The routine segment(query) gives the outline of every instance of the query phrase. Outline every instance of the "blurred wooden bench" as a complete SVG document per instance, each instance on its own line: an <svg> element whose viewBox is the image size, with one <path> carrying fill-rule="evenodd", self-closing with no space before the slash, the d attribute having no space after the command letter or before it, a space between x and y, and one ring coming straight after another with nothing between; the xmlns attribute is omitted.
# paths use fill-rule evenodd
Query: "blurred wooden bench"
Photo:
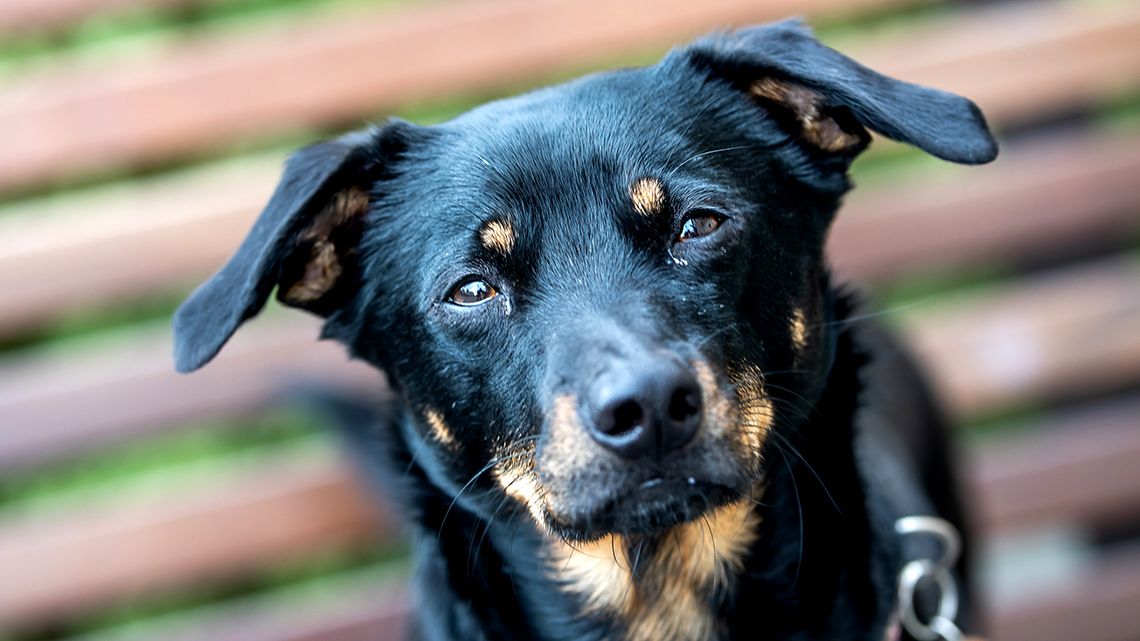
<svg viewBox="0 0 1140 641"><path fill-rule="evenodd" d="M546 0L526 4L489 0L411 8L346 25L336 22L235 40L192 42L158 59L81 74L60 68L17 79L0 96L0 187L19 190L111 166L137 166L215 149L233 136L267 136L298 125L339 126L386 108L445 93L491 90L545 74L596 63L619 52L676 40L719 24L767 19L793 10L825 15L901 5L897 0L820 0L804 3L630 3L610 20L598 19L613 3ZM1140 260L1113 257L1009 281L987 293L900 310L895 314L957 415L968 419L1034 403L1117 396L1057 415L968 457L969 480L985 533L994 535L1059 523L1104 530L1140 521L1140 397L1128 393L1140 380ZM0 519L0 568L16 581L0 581L0 627L73 616L144 594L247 575L281 558L328 546L361 545L394 531L390 517L357 487L344 461L329 451L283 454L164 497L127 497ZM1081 129L1012 142L993 167L920 173L900 185L878 184L854 193L835 230L832 254L841 273L880 285L923 270L947 271L982 262L1014 266L1039 254L1108 247L1140 229L1140 137ZM114 344L59 353L29 352L0 360L0 468L11 473L209 418L267 408L289 379L308 376L378 390L379 375L347 360L336 346L315 343L316 324L295 316L262 319L242 332L213 365L189 378L172 374L165 328L130 333ZM239 240L272 186L280 159L261 157L251 165L227 164L142 182L130 189L9 206L0 219L0 335L14 335L79 308L118 304L190 284L220 264ZM1001 128L1082 110L1140 87L1140 10L1120 3L1096 7L1044 6L961 12L962 16L846 48L873 67L975 96ZM346 641L395 638L406 602L397 578L349 582L321 608L302 610L274 601L215 606L194 614L215 640ZM1103 557L1068 591L994 614L994 641L1131 641L1140 631L1130 614L1140 599L1140 548ZM231 91L256 97L237 110L200 97ZM1010 33L993 11L1012 12L1020 28ZM166 639L201 638L174 627L159 635ZM293 76L288 86L270 82L284 68ZM399 55L406 65L363 64ZM492 19L501 31L476 29ZM352 75L332 73L352 61ZM129 638L95 634L89 641Z"/></svg>

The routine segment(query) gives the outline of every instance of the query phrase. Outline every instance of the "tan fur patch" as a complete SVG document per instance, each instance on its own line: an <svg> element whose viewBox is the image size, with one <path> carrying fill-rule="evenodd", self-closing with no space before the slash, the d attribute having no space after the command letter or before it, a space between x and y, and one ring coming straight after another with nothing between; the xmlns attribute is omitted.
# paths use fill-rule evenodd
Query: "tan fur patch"
<svg viewBox="0 0 1140 641"><path fill-rule="evenodd" d="M651 558L639 560L635 576L627 542L622 537L610 535L592 543L572 546L556 542L551 567L567 589L585 597L587 612L617 615L627 627L629 641L703 641L712 637L716 629L716 619L708 604L711 591L725 587L742 568L745 555L756 539L759 519L748 500L722 507L695 521L681 525L663 534Z"/></svg>
<svg viewBox="0 0 1140 641"><path fill-rule="evenodd" d="M544 473L556 478L572 478L577 471L587 467L597 453L595 444L589 436L578 415L577 408L577 397L570 394L562 394L554 399L551 416L548 425L547 439L543 449L542 466Z"/></svg>
<svg viewBox="0 0 1140 641"><path fill-rule="evenodd" d="M644 216L656 216L665 211L666 195L664 187L659 179L651 177L644 177L636 180L630 185L629 192L635 211Z"/></svg>
<svg viewBox="0 0 1140 641"><path fill-rule="evenodd" d="M314 218L313 222L298 236L298 244L311 243L310 255L300 280L290 285L279 298L288 304L303 306L318 300L334 288L337 279L344 273L340 262L339 253L350 249L336 247L331 239L334 230L366 211L369 203L369 193L358 187L351 187L336 194Z"/></svg>
<svg viewBox="0 0 1140 641"><path fill-rule="evenodd" d="M458 444L452 432L439 411L429 407L424 412L424 416L427 424L436 440L447 448L455 448Z"/></svg>
<svg viewBox="0 0 1140 641"><path fill-rule="evenodd" d="M506 255L512 251L516 242L516 233L511 223L505 220L494 220L485 224L480 232L480 238L484 248Z"/></svg>
<svg viewBox="0 0 1140 641"><path fill-rule="evenodd" d="M534 446L529 440L524 448L501 447L496 455L501 461L492 468L492 475L507 495L519 502L526 508L540 529L546 530L546 511L544 495L535 469Z"/></svg>
<svg viewBox="0 0 1140 641"><path fill-rule="evenodd" d="M702 360L694 360L692 364L701 391L701 395L705 409L705 429L710 430L710 436L719 437L723 435L738 423L739 415L738 408L721 393L716 377L708 363Z"/></svg>
<svg viewBox="0 0 1140 641"><path fill-rule="evenodd" d="M844 131L835 120L820 114L820 103L823 97L809 88L771 78L763 78L754 82L750 89L752 95L778 103L791 110L796 116L803 130L804 137L812 144L826 151L833 152L842 151L858 144L861 140L859 136Z"/></svg>
<svg viewBox="0 0 1140 641"><path fill-rule="evenodd" d="M740 413L739 437L741 445L748 451L755 452L759 451L774 421L774 406L765 389L761 371L753 365L748 364L728 372L728 377L736 384Z"/></svg>
<svg viewBox="0 0 1140 641"><path fill-rule="evenodd" d="M790 335L793 346L798 353L802 354L807 347L808 329L806 322L805 311L801 308L797 307L793 311L790 323Z"/></svg>
<svg viewBox="0 0 1140 641"><path fill-rule="evenodd" d="M729 431L743 452L754 455L760 451L766 436L774 421L774 407L764 387L762 374L758 368L750 365L734 368L726 373L736 387L735 403L720 392L716 377L708 363L697 359L692 363L706 408L706 424L712 436L719 436Z"/></svg>

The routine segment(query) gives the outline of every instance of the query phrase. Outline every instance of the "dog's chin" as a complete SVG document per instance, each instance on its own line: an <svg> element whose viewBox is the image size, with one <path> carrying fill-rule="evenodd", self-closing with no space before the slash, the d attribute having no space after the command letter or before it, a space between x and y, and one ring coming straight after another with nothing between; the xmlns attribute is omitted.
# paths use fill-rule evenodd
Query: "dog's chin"
<svg viewBox="0 0 1140 641"><path fill-rule="evenodd" d="M600 503L597 509L585 512L566 520L554 519L551 529L564 539L575 541L592 541L608 535L649 536L664 532L678 525L695 520L715 509L740 499L742 493L726 486L692 479L676 479L654 478Z"/></svg>

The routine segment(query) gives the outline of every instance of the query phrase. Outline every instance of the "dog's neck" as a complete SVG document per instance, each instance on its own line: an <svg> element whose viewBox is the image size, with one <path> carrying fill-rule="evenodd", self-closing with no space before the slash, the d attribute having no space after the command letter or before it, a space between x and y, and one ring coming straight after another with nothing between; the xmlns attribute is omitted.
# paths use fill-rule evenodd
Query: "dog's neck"
<svg viewBox="0 0 1140 641"><path fill-rule="evenodd" d="M828 381L808 419L768 444L769 473L754 499L725 507L652 540L608 537L593 543L570 546L538 531L523 515L487 521L462 507L434 486L410 455L398 458L408 467L409 501L419 527L417 546L420 635L426 639L578 640L623 638L632 641L687 641L746 638L752 640L875 639L890 607L890 597L874 587L893 583L893 543L876 536L854 454L854 428L863 359L848 332L837 335Z"/></svg>

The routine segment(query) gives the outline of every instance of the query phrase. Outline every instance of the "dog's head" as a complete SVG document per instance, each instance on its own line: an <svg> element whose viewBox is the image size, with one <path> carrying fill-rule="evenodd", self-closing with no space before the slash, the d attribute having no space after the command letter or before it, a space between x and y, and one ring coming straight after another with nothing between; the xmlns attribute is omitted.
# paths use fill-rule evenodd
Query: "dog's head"
<svg viewBox="0 0 1140 641"><path fill-rule="evenodd" d="M964 98L886 78L821 45L794 21L714 36L673 52L655 66L601 74L480 107L447 123L426 128L398 121L303 149L290 160L278 189L233 259L183 305L175 320L177 367L190 372L211 359L241 323L257 313L275 288L280 301L326 317L326 333L386 372L418 425L408 436L436 484L475 510L491 510L496 498L511 497L543 528L571 540L661 530L751 494L763 477L768 436L801 420L828 369L826 280L822 254L826 232L847 184L848 164L868 145L870 129L956 163L987 163L997 151L979 110Z"/></svg>

